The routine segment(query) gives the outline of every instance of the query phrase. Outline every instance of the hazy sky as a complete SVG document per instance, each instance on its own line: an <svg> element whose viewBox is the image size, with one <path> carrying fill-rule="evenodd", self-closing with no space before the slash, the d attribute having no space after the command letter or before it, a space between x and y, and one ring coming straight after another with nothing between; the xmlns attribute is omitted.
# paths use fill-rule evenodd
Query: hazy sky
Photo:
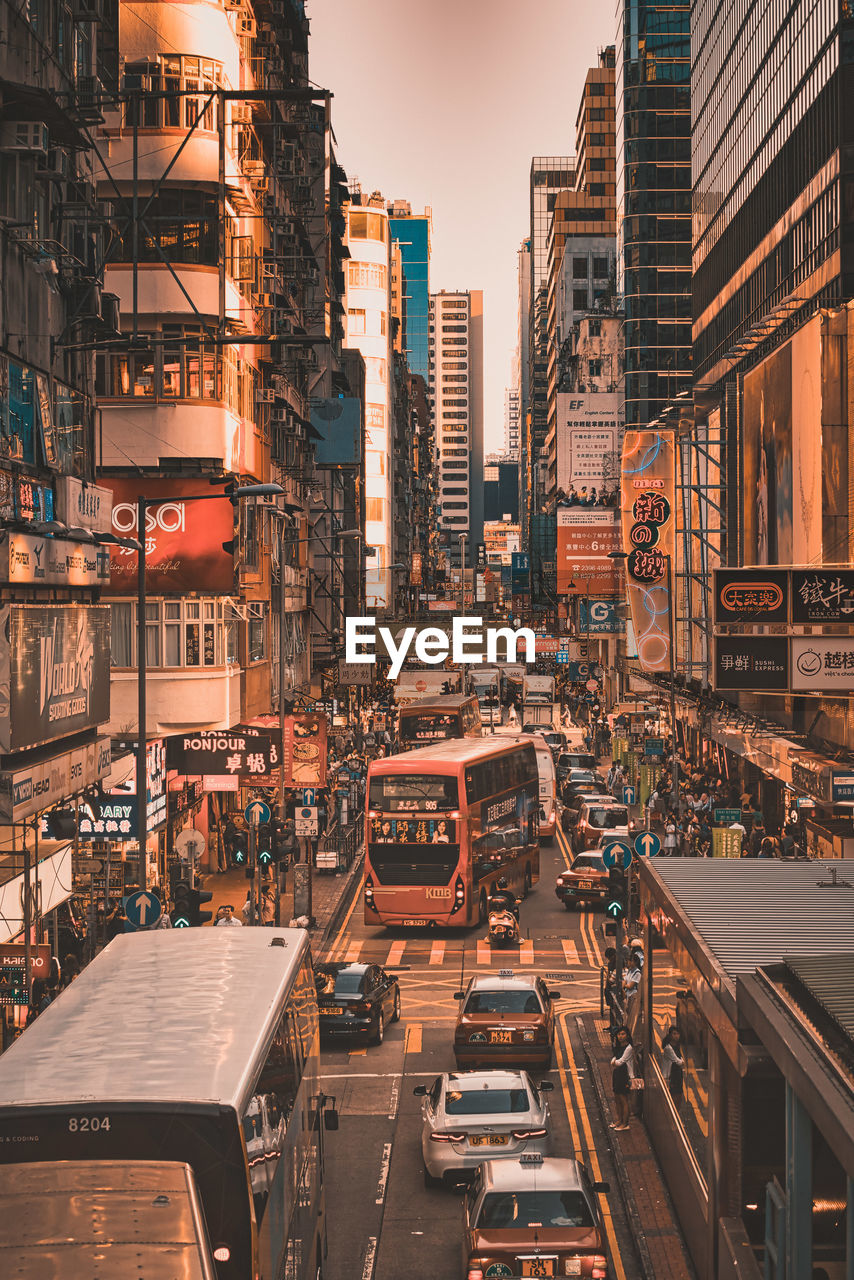
<svg viewBox="0 0 854 1280"><path fill-rule="evenodd" d="M409 199L414 212L433 206L431 290L483 288L485 323L485 452L495 451L503 445L503 400L517 338L517 250L528 229L528 180L531 156L574 153L575 119L586 69L596 64L598 49L614 41L614 0L397 0L306 0L310 19L309 68L312 81L333 91L332 116L340 160L350 178L358 178L364 191L381 190L386 198Z"/></svg>

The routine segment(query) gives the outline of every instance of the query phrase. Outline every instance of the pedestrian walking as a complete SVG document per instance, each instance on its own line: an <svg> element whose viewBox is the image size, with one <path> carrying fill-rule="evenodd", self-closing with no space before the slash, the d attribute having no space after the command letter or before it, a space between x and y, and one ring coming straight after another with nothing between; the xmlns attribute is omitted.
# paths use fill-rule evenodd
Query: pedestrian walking
<svg viewBox="0 0 854 1280"><path fill-rule="evenodd" d="M226 927L233 926L242 927L242 921L237 919L234 914L234 909L232 904L224 904L217 909L217 917L215 923L215 927L226 926Z"/></svg>
<svg viewBox="0 0 854 1280"><path fill-rule="evenodd" d="M635 1078L635 1057L632 1038L627 1028L621 1026L616 1033L616 1046L614 1055L611 1060L612 1072L612 1088L617 1116L616 1121L610 1125L612 1129L624 1131L629 1129L631 1081Z"/></svg>
<svg viewBox="0 0 854 1280"><path fill-rule="evenodd" d="M35 978L32 982L29 1007L27 1017L27 1027L31 1024L39 1014L43 1012L52 1002L52 997L48 989L46 981L41 978Z"/></svg>
<svg viewBox="0 0 854 1280"><path fill-rule="evenodd" d="M671 1025L666 1034L662 1048L662 1073L667 1085L671 1097L678 1111L683 1098L683 1082L684 1060L681 1054L681 1043L679 1030L675 1025Z"/></svg>

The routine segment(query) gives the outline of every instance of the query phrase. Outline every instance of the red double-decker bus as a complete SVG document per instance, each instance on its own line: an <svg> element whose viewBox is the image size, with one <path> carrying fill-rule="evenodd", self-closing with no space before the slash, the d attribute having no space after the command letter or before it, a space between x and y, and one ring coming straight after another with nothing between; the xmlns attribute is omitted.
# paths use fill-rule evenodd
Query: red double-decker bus
<svg viewBox="0 0 854 1280"><path fill-rule="evenodd" d="M401 707L399 715L399 727L398 734L401 750L416 749L429 743L448 739L479 738L483 729L479 704L475 695L441 695L417 699Z"/></svg>
<svg viewBox="0 0 854 1280"><path fill-rule="evenodd" d="M503 875L519 898L524 896L539 877L538 775L535 749L531 743L498 738L448 741L373 762L369 768L366 836L365 920L369 925L467 927L486 919L487 901L498 878Z"/></svg>

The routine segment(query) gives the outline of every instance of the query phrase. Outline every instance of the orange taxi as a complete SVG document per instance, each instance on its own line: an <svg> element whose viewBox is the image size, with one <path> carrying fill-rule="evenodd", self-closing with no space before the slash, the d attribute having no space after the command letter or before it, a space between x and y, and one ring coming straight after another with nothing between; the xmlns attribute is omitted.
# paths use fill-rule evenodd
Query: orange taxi
<svg viewBox="0 0 854 1280"><path fill-rule="evenodd" d="M543 979L535 975L514 975L512 970L500 970L498 974L477 975L471 978L466 989L455 993L455 998L461 1002L454 1035L454 1052L458 1068L472 1068L507 1065L548 1070L552 1064L555 1027L554 1005L562 993L549 989Z"/></svg>
<svg viewBox="0 0 854 1280"><path fill-rule="evenodd" d="M604 862L601 850L593 850L579 854L574 858L570 867L558 875L555 887L555 894L568 911L575 907L604 906L609 888L609 874Z"/></svg>

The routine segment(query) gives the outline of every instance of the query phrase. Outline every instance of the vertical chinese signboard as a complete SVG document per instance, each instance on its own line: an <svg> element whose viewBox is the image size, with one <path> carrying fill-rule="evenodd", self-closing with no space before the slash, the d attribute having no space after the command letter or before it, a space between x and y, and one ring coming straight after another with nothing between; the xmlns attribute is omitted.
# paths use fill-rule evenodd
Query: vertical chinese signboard
<svg viewBox="0 0 854 1280"><path fill-rule="evenodd" d="M675 544L675 445L673 432L647 429L625 431L622 460L622 522L623 544L628 556L626 563L627 589L640 664L647 671L664 671L670 669L670 591L668 585L668 558L673 556Z"/></svg>

